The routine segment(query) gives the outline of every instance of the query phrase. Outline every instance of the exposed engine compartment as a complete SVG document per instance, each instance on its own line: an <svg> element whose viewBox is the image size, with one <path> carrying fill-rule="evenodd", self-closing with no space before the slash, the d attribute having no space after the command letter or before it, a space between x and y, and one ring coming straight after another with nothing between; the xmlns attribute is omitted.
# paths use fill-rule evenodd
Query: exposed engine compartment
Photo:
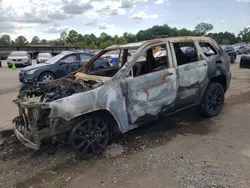
<svg viewBox="0 0 250 188"><path fill-rule="evenodd" d="M66 132L72 129L72 122L59 117L50 117L51 109L47 107L48 103L49 103L59 99L67 97L76 93L80 93L92 90L101 86L104 84L106 77L104 77L82 74L84 73L78 73L73 76L69 76L46 83L38 83L34 85L26 85L22 86L20 90L16 100L14 101L17 105L19 109L19 115L13 119L14 129L16 135L26 146L37 150L40 146L41 141L45 138L49 138L54 133L61 134Z"/></svg>
<svg viewBox="0 0 250 188"><path fill-rule="evenodd" d="M76 79L73 77L67 77L60 79L56 80L49 83L38 83L35 85L26 85L22 86L19 92L19 94L17 98L20 102L28 102L30 97L31 98L35 98L39 97L39 100L36 101L40 103L46 102L50 102L62 98L67 97L75 93L83 92L91 90L99 87L104 84L101 82L90 80Z"/></svg>

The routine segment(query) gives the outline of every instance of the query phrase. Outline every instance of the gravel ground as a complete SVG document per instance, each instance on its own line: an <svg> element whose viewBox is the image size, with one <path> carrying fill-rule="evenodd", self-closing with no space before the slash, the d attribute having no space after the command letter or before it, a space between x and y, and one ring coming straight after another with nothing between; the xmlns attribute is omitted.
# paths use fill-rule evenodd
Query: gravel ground
<svg viewBox="0 0 250 188"><path fill-rule="evenodd" d="M250 184L250 144L249 140L250 128L249 124L250 100L250 86L249 82L250 70L246 69L239 69L237 65L231 65L233 76L231 87L226 96L226 103L223 110L219 116L209 119L199 118L192 115L192 113L182 112L170 118L165 118L125 134L118 138L109 147L104 154L89 160L82 160L75 156L70 147L65 143L54 146L46 145L39 151L33 151L24 147L15 137L11 130L3 132L0 136L0 187L11 187L24 188L28 187L51 188L59 188L105 187L109 188L122 187L141 187L145 188L158 187L195 188L248 188ZM10 94L15 92L10 90Z"/></svg>

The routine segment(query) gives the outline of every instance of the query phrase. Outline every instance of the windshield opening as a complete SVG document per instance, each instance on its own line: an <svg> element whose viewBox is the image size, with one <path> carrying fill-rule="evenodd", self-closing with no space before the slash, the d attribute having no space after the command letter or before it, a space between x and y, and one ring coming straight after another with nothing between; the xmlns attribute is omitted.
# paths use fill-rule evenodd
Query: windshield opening
<svg viewBox="0 0 250 188"><path fill-rule="evenodd" d="M120 49L116 49L110 50L105 52L101 55L94 61L89 65L85 72L89 74L95 75L99 76L112 77L119 71L130 58L133 55L137 48L133 49L129 48L124 48Z"/></svg>
<svg viewBox="0 0 250 188"><path fill-rule="evenodd" d="M10 56L27 56L27 52L19 51L14 51L10 53Z"/></svg>

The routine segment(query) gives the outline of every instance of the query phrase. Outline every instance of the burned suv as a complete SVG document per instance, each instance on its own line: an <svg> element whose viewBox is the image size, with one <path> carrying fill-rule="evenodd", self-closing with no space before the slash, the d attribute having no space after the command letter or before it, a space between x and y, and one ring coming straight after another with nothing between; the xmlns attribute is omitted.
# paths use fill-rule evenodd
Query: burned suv
<svg viewBox="0 0 250 188"><path fill-rule="evenodd" d="M92 156L101 153L116 133L124 133L141 125L159 118L190 107L196 107L205 117L212 117L218 115L223 106L225 93L229 86L231 78L227 54L222 49L214 40L208 37L176 37L172 38L158 39L122 45L113 45L100 52L82 67L71 75L58 79L46 84L42 83L30 87L22 88L15 102L19 109L19 114L13 121L15 134L22 143L30 148L39 149L43 140L51 139L68 139L76 152L86 157ZM119 65L91 72L91 65L99 58L112 51L119 51ZM194 49L194 53L185 53L186 46ZM164 55L154 56L159 50L163 51Z"/></svg>

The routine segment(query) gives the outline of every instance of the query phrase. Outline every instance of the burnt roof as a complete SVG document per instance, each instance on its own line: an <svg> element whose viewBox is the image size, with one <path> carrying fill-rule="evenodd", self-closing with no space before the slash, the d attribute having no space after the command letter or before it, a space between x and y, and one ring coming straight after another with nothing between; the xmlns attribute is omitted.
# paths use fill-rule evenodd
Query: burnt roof
<svg viewBox="0 0 250 188"><path fill-rule="evenodd" d="M176 37L162 38L147 40L138 42L123 44L117 45L113 45L106 48L105 50L122 49L134 49L138 48L143 45L149 45L155 43L168 42L166 41L173 42L190 41L190 40L195 41L193 40L202 41L209 41L213 40L209 37L199 36L179 36L181 37Z"/></svg>

